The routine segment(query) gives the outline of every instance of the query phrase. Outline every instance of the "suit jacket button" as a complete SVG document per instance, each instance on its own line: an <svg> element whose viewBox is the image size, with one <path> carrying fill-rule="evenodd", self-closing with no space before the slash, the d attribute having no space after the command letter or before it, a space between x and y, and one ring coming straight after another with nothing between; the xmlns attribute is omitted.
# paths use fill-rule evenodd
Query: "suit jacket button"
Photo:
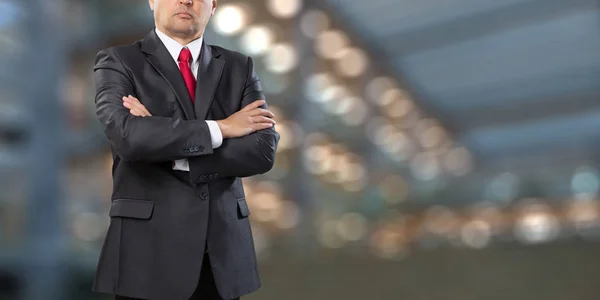
<svg viewBox="0 0 600 300"><path fill-rule="evenodd" d="M189 154L189 149L185 148L184 150L183 148L184 153Z"/></svg>
<svg viewBox="0 0 600 300"><path fill-rule="evenodd" d="M193 148L194 150L194 152L198 152L200 150L198 146L197 146Z"/></svg>
<svg viewBox="0 0 600 300"><path fill-rule="evenodd" d="M207 194L206 193L202 193L200 198L202 199L200 200L207 200L208 198Z"/></svg>

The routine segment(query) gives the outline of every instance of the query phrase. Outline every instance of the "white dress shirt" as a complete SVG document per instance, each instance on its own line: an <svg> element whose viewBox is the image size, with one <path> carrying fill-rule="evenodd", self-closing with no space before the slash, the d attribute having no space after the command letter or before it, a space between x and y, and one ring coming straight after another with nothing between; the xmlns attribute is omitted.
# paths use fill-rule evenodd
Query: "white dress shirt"
<svg viewBox="0 0 600 300"><path fill-rule="evenodd" d="M157 29L155 29L157 35L173 58L177 66L179 67L178 58L182 49L186 47L190 50L193 60L191 67L192 73L196 79L199 66L199 58L203 39L202 37L189 43L189 44L183 46L176 41ZM217 123L211 120L206 120L210 132L213 150L221 146L223 141L222 133ZM174 162L173 170L189 171L189 164L187 159L182 159Z"/></svg>

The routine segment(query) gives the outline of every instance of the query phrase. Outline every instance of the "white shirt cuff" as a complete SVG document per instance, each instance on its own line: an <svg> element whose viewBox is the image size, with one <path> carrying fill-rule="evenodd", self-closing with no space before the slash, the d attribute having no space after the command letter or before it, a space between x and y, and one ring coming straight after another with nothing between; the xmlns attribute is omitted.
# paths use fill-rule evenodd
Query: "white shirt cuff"
<svg viewBox="0 0 600 300"><path fill-rule="evenodd" d="M182 159L180 160L174 161L173 170L185 171L189 171L189 163L187 159Z"/></svg>
<svg viewBox="0 0 600 300"><path fill-rule="evenodd" d="M223 140L221 131L216 121L206 120L210 132L212 145L213 149L219 148L222 144ZM182 159L180 160L174 161L173 170L185 171L189 171L189 163L187 159Z"/></svg>
<svg viewBox="0 0 600 300"><path fill-rule="evenodd" d="M222 145L223 141L222 133L216 121L211 120L207 120L206 122L209 128L212 144L213 149L219 148Z"/></svg>

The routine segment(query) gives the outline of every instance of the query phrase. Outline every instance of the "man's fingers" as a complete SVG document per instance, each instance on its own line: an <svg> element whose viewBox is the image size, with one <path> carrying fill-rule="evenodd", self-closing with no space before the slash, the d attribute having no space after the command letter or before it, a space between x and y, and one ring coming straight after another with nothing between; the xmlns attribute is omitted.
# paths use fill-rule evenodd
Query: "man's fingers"
<svg viewBox="0 0 600 300"><path fill-rule="evenodd" d="M143 106L140 101L136 98L132 96L126 96L128 97L123 97L124 103L129 103L136 106Z"/></svg>
<svg viewBox="0 0 600 300"><path fill-rule="evenodd" d="M124 97L124 106L130 109L135 109L137 112L143 114L140 116L151 116L151 114L145 107L145 106L140 103L136 98L130 96L128 97Z"/></svg>
<svg viewBox="0 0 600 300"><path fill-rule="evenodd" d="M141 104L141 102L136 98L132 96L124 96L123 99L124 102L134 104Z"/></svg>
<svg viewBox="0 0 600 300"><path fill-rule="evenodd" d="M130 95L127 97L127 99L132 101L134 102L141 103L138 99Z"/></svg>
<svg viewBox="0 0 600 300"><path fill-rule="evenodd" d="M130 103L138 107L143 107L143 106L139 100L138 99L131 96L127 98L126 102Z"/></svg>
<svg viewBox="0 0 600 300"><path fill-rule="evenodd" d="M275 117L273 113L270 111L265 109L257 108L251 111L250 110L250 115L253 116L263 116L271 118L273 118Z"/></svg>
<svg viewBox="0 0 600 300"><path fill-rule="evenodd" d="M144 107L146 106L141 105L142 110L143 110L147 117L148 116L152 116L150 112Z"/></svg>
<svg viewBox="0 0 600 300"><path fill-rule="evenodd" d="M145 116L152 116L151 114L143 104L136 98L132 96L129 96L129 98L138 109L142 110L145 114Z"/></svg>
<svg viewBox="0 0 600 300"><path fill-rule="evenodd" d="M275 120L272 119L267 117L261 116L256 116L251 118L254 123L269 123L274 125L276 124Z"/></svg>
<svg viewBox="0 0 600 300"><path fill-rule="evenodd" d="M259 107L265 104L266 101L264 100L257 100L253 102L244 107L241 111L247 112L245 111L250 111Z"/></svg>
<svg viewBox="0 0 600 300"><path fill-rule="evenodd" d="M143 110L141 108L136 105L130 102L124 102L123 106L131 110L129 111L135 111L136 115L139 114L144 114Z"/></svg>
<svg viewBox="0 0 600 300"><path fill-rule="evenodd" d="M145 111L140 109L134 105L126 102L125 104L124 102L124 106L129 109L131 114L135 116L143 117L150 116Z"/></svg>
<svg viewBox="0 0 600 300"><path fill-rule="evenodd" d="M257 123L253 125L252 126L253 131L257 131L273 127L273 124L271 123Z"/></svg>
<svg viewBox="0 0 600 300"><path fill-rule="evenodd" d="M124 106L125 107L129 109L133 109L135 106L130 102L125 101L123 104Z"/></svg>
<svg viewBox="0 0 600 300"><path fill-rule="evenodd" d="M145 113L136 109L130 109L130 113L135 116L141 117L145 117Z"/></svg>

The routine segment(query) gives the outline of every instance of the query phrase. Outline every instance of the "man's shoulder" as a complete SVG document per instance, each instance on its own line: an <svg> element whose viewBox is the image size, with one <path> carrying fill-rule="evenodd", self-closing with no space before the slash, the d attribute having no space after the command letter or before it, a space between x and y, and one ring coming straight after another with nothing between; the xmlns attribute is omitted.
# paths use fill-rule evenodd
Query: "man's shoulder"
<svg viewBox="0 0 600 300"><path fill-rule="evenodd" d="M249 56L246 55L237 51L232 50L224 48L220 46L214 45L209 45L213 54L216 53L220 54L223 59L229 63L229 62L242 64L246 65L247 64L249 60Z"/></svg>
<svg viewBox="0 0 600 300"><path fill-rule="evenodd" d="M110 55L115 55L120 58L125 58L133 56L139 56L141 53L141 49L140 45L142 40L138 40L133 43L124 45L117 45L105 48L98 52Z"/></svg>

